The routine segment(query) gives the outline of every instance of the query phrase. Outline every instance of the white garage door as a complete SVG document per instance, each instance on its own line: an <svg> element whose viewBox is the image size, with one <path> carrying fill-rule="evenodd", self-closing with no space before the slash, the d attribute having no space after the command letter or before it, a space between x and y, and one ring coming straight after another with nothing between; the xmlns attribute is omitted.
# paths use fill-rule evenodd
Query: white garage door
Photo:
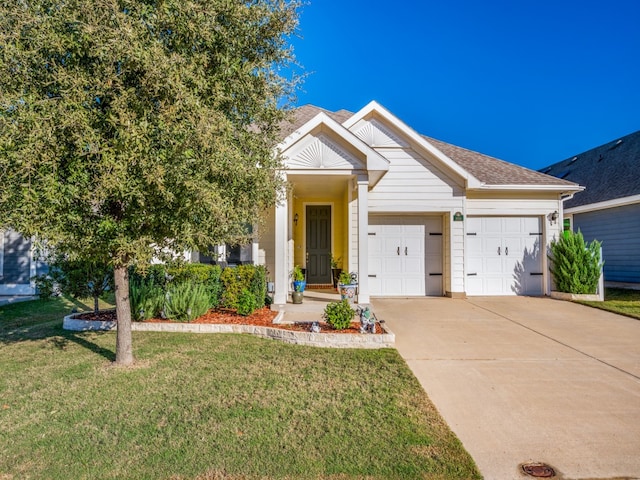
<svg viewBox="0 0 640 480"><path fill-rule="evenodd" d="M369 285L372 296L421 296L430 295L441 296L443 291L442 278L443 269L442 250L443 242L441 217L371 217L369 227Z"/></svg>
<svg viewBox="0 0 640 480"><path fill-rule="evenodd" d="M467 251L466 290L468 295L543 295L542 249L540 248L543 237L541 217L468 217L467 222L466 251Z"/></svg>

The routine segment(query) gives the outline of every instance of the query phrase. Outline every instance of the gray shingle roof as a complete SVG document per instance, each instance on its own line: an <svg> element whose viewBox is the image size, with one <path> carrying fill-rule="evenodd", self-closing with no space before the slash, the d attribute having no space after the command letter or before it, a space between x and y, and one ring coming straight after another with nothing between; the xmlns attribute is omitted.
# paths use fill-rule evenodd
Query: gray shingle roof
<svg viewBox="0 0 640 480"><path fill-rule="evenodd" d="M283 139L301 127L321 112L326 114L337 122L341 124L353 115L353 113L346 110L341 110L334 112L311 105L305 105L295 109L292 113L290 120L280 123L280 129L281 135Z"/></svg>
<svg viewBox="0 0 640 480"><path fill-rule="evenodd" d="M633 133L559 162L539 171L575 182L586 187L585 191L579 193L572 199L565 202L565 208L576 207L640 194L640 131Z"/></svg>
<svg viewBox="0 0 640 480"><path fill-rule="evenodd" d="M547 175L473 151L428 137L423 135L423 138L480 181L488 185L539 185L576 187L574 183ZM353 115L351 111L343 110L333 112L311 105L305 105L294 110L291 122L284 122L281 126L282 139L292 133L321 112L325 113L337 122L341 124Z"/></svg>
<svg viewBox="0 0 640 480"><path fill-rule="evenodd" d="M482 182L488 185L546 185L575 187L574 183L553 177L489 156L428 137L423 136L426 140L437 148L468 172Z"/></svg>

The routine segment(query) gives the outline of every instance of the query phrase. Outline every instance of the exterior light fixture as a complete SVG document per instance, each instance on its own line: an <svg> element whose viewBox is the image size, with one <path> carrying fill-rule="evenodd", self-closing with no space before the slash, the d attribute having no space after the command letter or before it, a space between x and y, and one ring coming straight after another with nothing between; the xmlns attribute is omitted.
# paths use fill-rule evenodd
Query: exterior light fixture
<svg viewBox="0 0 640 480"><path fill-rule="evenodd" d="M557 224L557 222L559 214L557 210L552 213L550 218L552 223L553 224Z"/></svg>
<svg viewBox="0 0 640 480"><path fill-rule="evenodd" d="M297 212L294 216L294 222L295 226L297 226L299 218L299 216Z"/></svg>

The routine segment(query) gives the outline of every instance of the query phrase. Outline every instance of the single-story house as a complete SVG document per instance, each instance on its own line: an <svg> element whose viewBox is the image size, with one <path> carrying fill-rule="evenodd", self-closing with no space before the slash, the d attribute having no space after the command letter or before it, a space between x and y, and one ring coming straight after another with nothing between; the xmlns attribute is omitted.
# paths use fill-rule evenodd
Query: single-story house
<svg viewBox="0 0 640 480"><path fill-rule="evenodd" d="M544 168L541 172L585 186L586 190L564 201L564 220L566 229L575 231L580 230L587 241L597 240L602 242L605 281L614 282L640 283L640 131L633 133Z"/></svg>
<svg viewBox="0 0 640 480"><path fill-rule="evenodd" d="M330 257L342 259L339 267L358 274L360 303L368 303L373 296L545 295L550 293L551 283L546 252L550 242L562 233L562 199L582 189L578 184L534 171L421 135L376 102L371 102L355 114L344 110L333 112L309 105L296 109L294 122L283 127L283 141L277 146L286 166L282 173L289 185L286 201L274 207L252 248L254 262L266 265L275 285L274 304L285 304L290 290L290 273L295 264L306 268L307 284L326 285L331 283Z"/></svg>
<svg viewBox="0 0 640 480"><path fill-rule="evenodd" d="M562 233L562 199L583 189L579 185L418 134L414 130L375 101L355 113L342 110L333 112L309 105L296 109L293 122L282 126L282 142L277 146L285 165L281 173L288 183L286 200L270 209L253 243L238 250L235 261L226 246L219 247L207 258L194 251L192 260L237 263L251 262L265 265L274 285L274 304L286 304L291 289L290 272L296 264L305 269L308 285L325 286L331 285L331 258L339 260L338 267L358 275L359 302L366 304L375 296L546 295L552 290L546 252L550 242ZM30 242L5 231L0 258L0 280L5 289L1 293L34 293L29 279L37 270Z"/></svg>

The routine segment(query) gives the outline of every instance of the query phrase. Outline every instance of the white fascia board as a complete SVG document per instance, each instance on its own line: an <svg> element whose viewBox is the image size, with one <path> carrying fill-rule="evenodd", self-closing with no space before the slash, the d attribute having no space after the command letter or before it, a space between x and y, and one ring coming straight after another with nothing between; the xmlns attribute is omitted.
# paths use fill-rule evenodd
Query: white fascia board
<svg viewBox="0 0 640 480"><path fill-rule="evenodd" d="M368 171L385 172L389 170L390 163L386 158L362 141L342 125L337 122L323 112L320 112L305 124L287 137L276 147L280 153L284 155L286 151L291 148L308 134L321 125L326 127L346 142L352 146L366 157L366 166Z"/></svg>
<svg viewBox="0 0 640 480"><path fill-rule="evenodd" d="M565 193L573 193L583 191L585 187L577 185L574 187L565 185L519 184L506 184L502 185L486 184L482 183L479 187L470 189L471 190L476 190L480 191L485 190L497 191L501 190L508 191L520 191L524 190L535 191L547 191Z"/></svg>
<svg viewBox="0 0 640 480"><path fill-rule="evenodd" d="M564 214L575 214L611 208L640 203L640 195L635 195L633 196L623 197L606 201L589 204L576 207L568 208L564 210Z"/></svg>
<svg viewBox="0 0 640 480"><path fill-rule="evenodd" d="M445 167L454 172L465 180L468 188L476 188L482 186L481 182L425 139L409 126L394 115L376 101L372 101L342 124L346 129L350 129L358 122L374 112L383 118L406 136L413 144L426 151L443 163Z"/></svg>

